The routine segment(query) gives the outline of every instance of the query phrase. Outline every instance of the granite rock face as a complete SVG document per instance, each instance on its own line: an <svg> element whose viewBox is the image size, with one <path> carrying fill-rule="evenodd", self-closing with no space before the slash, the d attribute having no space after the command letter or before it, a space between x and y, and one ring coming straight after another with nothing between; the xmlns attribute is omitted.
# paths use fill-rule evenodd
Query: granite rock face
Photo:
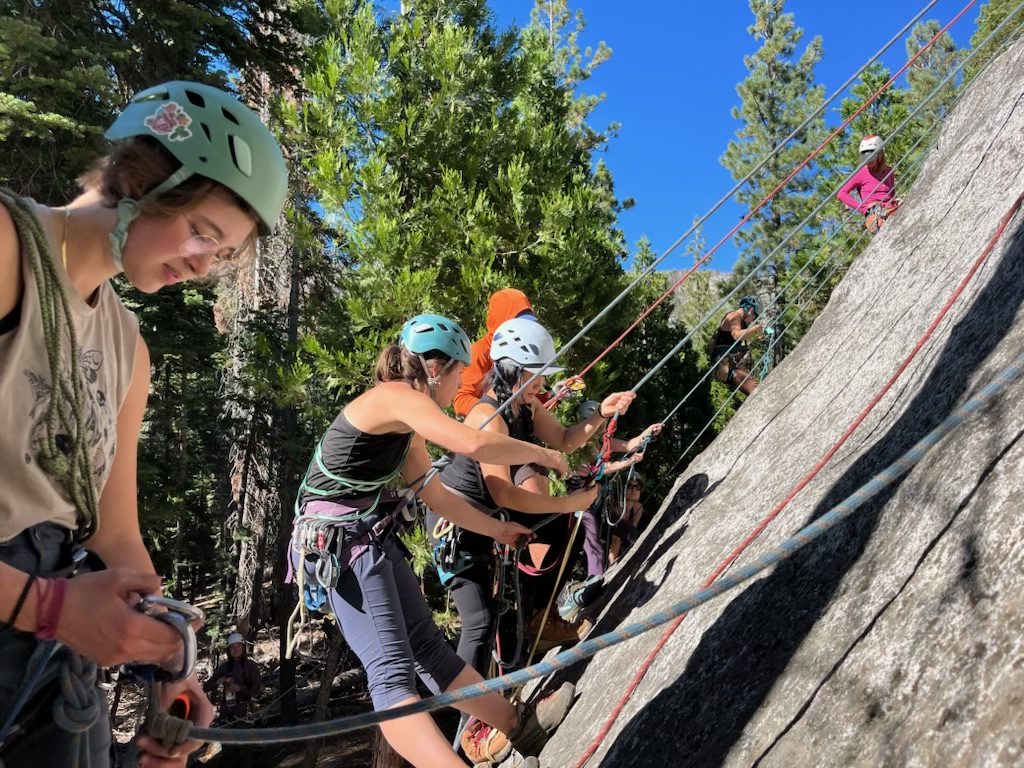
<svg viewBox="0 0 1024 768"><path fill-rule="evenodd" d="M942 442L912 472L840 527L765 575L692 612L667 644L589 766L651 768L665 766L1024 766L1024 382L1017 382L1002 399ZM802 343L766 380L714 443L681 474L651 527L611 577L595 635L656 611L697 588L720 562L820 459L904 360L983 248L1012 202L1024 191L1024 40L1007 50L974 84L950 116L915 188L904 193L905 205L855 263ZM835 505L904 452L1024 351L1024 213L1019 213L927 345L843 448L739 560L747 563ZM543 766L571 767L594 737L661 633L656 631L601 653L567 673L578 685L580 699L542 754Z"/></svg>

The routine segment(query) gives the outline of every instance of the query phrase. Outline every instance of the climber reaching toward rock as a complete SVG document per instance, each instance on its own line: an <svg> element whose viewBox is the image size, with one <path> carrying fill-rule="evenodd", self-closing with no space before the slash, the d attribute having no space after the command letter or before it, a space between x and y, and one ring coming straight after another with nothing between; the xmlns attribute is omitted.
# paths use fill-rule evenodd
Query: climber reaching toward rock
<svg viewBox="0 0 1024 768"><path fill-rule="evenodd" d="M837 198L848 207L865 215L865 225L871 234L876 234L884 224L886 220L899 206L901 202L894 194L895 182L894 170L886 162L882 139L875 135L868 135L861 140L859 149L862 160L871 158L837 193Z"/></svg>
<svg viewBox="0 0 1024 768"><path fill-rule="evenodd" d="M770 330L756 322L763 312L760 300L754 296L746 296L741 300L738 308L727 313L723 318L715 334L712 338L709 351L715 379L732 388L738 388L748 396L758 387L758 380L750 370L750 355L746 341Z"/></svg>
<svg viewBox="0 0 1024 768"><path fill-rule="evenodd" d="M474 429L446 416L441 409L451 406L463 367L470 362L470 341L458 324L440 315L420 314L407 321L397 342L382 352L375 374L376 384L344 406L317 445L299 491L290 550L290 565L300 586L300 609L331 611L348 644L364 666L374 709L382 710L419 700L415 676L435 693L482 682L482 676L458 656L437 627L397 535L406 519L406 496L389 489L399 477L431 508L443 509L450 522L510 546L532 538L530 528L488 516L437 482L427 482L431 469L426 440L480 462L506 461L567 471L562 453L494 431ZM573 686L568 683L533 706L515 706L495 691L458 704L459 708L503 733L508 752L514 747L523 755L535 755L572 705ZM380 724L384 737L401 756L420 768L464 766L428 714L416 714Z"/></svg>

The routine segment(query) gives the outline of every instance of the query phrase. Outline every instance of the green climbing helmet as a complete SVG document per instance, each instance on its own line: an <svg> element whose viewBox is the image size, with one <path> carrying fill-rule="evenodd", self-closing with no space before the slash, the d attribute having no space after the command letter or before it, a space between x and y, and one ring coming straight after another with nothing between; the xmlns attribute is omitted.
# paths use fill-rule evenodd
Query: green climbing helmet
<svg viewBox="0 0 1024 768"><path fill-rule="evenodd" d="M254 112L225 91L205 84L175 80L138 92L105 133L106 139L117 140L138 136L153 137L181 163L182 168L150 194L167 191L194 174L201 175L223 185L251 206L258 216L261 234L269 234L273 229L283 207L287 192L287 173L281 150L272 133Z"/></svg>
<svg viewBox="0 0 1024 768"><path fill-rule="evenodd" d="M763 310L761 302L756 296L749 295L742 298L739 304L740 308L751 310L756 317L761 315Z"/></svg>
<svg viewBox="0 0 1024 768"><path fill-rule="evenodd" d="M468 336L457 323L443 316L427 313L417 315L407 321L400 334L400 344L414 354L421 355L434 351L439 351L451 359L468 365L470 361L470 344Z"/></svg>
<svg viewBox="0 0 1024 768"><path fill-rule="evenodd" d="M580 404L577 410L578 417L580 421L585 421L592 417L594 414L599 412L601 404L599 401L593 400L586 400Z"/></svg>

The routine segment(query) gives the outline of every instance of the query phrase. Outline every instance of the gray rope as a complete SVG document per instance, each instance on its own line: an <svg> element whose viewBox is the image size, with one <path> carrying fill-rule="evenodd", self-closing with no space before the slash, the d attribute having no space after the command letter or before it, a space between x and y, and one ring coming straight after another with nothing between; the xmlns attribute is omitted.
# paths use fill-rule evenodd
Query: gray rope
<svg viewBox="0 0 1024 768"><path fill-rule="evenodd" d="M490 693L500 692L567 668L603 650L631 639L672 621L789 557L851 516L873 497L908 473L944 438L997 399L1024 373L1024 352L1018 356L990 382L905 453L831 510L749 564L736 569L733 573L673 603L670 607L614 631L586 641L551 658L512 673L396 708L306 725L261 729L190 728L188 738L231 744L270 744L333 736L419 713L429 712Z"/></svg>
<svg viewBox="0 0 1024 768"><path fill-rule="evenodd" d="M868 159L861 163L848 175L797 225L790 232L788 236L781 239L779 244L766 256L725 296L657 363L643 376L630 391L636 392L645 384L689 342L700 327L713 317L717 317L721 311L753 278L757 272L785 247L789 240L803 230L832 200L834 196L859 170L867 165ZM933 89L928 95L882 142L881 148L887 146L891 140L910 124L916 117L969 62L1024 8L1024 2L1020 2L1003 20L970 54L962 59Z"/></svg>
<svg viewBox="0 0 1024 768"><path fill-rule="evenodd" d="M700 217L657 258L574 336L554 354L541 369L545 369L553 364L580 341L648 276L656 270L672 253L729 200L794 138L802 133L839 96L895 43L901 40L908 30L934 6L938 0L930 0L924 7L840 86L827 97L820 106L787 136L776 144L768 154L709 209ZM533 374L520 388L513 392L483 424L481 428L507 409L512 401L524 391L541 373Z"/></svg>

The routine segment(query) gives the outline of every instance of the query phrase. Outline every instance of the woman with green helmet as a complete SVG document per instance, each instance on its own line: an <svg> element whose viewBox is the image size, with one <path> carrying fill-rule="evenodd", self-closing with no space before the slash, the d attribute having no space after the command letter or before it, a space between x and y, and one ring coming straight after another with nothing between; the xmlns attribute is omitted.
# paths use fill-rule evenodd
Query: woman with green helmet
<svg viewBox="0 0 1024 768"><path fill-rule="evenodd" d="M137 94L105 134L113 143L109 154L81 179L84 193L64 207L48 207L0 189L0 459L5 479L0 495L0 762L7 766L87 764L95 768L108 765L111 734L103 696L93 684L95 667L134 662L168 665L182 651L182 636L165 623L133 609L140 596L160 592L160 583L139 531L135 458L150 382L149 356L137 323L108 282L121 271L133 286L145 293L225 268L249 248L257 235L272 231L286 198L287 174L278 143L257 115L228 93L200 83L168 82ZM145 766L183 766L194 742L171 749L141 736L139 764ZM211 721L212 708L193 676L179 684L166 686L164 706L180 692L190 699L192 718L201 725ZM72 703L67 675L78 677L81 695ZM93 558L82 562L84 544Z"/></svg>
<svg viewBox="0 0 1024 768"><path fill-rule="evenodd" d="M426 442L487 462L537 463L564 473L568 468L563 454L492 431L472 429L442 412L451 405L470 355L468 338L459 325L440 315L422 314L407 321L398 342L383 351L377 364L374 386L344 406L317 445L300 489L290 551L290 567L300 587L300 609L332 611L347 642L367 671L368 685L375 709L386 709L417 701L416 674L434 693L481 682L481 675L459 658L435 624L396 533L407 516L408 496L388 490L393 483L400 481L432 509L442 509L452 522L509 546L531 536L529 528L485 515L435 480L423 483L432 469ZM415 766L462 768L463 764L428 714L419 714L380 724L381 730L394 749ZM461 710L514 735L522 752L534 748L552 717L549 705L523 714L496 692L460 703ZM558 703L563 715L568 707L564 695Z"/></svg>

